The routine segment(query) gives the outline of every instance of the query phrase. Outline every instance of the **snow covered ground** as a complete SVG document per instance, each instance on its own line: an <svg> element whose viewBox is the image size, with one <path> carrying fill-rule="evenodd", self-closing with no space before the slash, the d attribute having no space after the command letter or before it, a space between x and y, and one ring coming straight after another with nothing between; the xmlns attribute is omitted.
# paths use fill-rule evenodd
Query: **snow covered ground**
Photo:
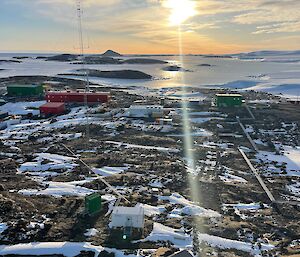
<svg viewBox="0 0 300 257"><path fill-rule="evenodd" d="M165 152L178 153L180 150L173 148L158 147L154 146L139 145L135 144L131 144L122 142L112 141L106 141L106 143L114 145L117 147L134 148L142 149L153 150Z"/></svg>
<svg viewBox="0 0 300 257"><path fill-rule="evenodd" d="M67 257L73 257L77 255L82 251L89 251L93 252L97 255L104 250L114 253L116 257L134 257L137 255L125 255L122 251L114 249L105 248L100 246L95 246L90 243L82 242L44 242L40 243L37 242L33 243L22 244L12 245L0 245L0 255L13 255L11 254L19 255L52 255L57 254L57 255L61 254Z"/></svg>
<svg viewBox="0 0 300 257"><path fill-rule="evenodd" d="M212 210L206 209L195 204L182 196L178 193L173 193L172 195L168 196L158 196L159 199L168 201L172 204L180 205L184 206L181 208L177 208L176 214L177 213L181 215L183 214L186 215L194 216L211 217L220 217L221 215L217 212Z"/></svg>
<svg viewBox="0 0 300 257"><path fill-rule="evenodd" d="M12 103L14 102L9 102L1 106L0 107L0 111L4 112L8 112L11 115L26 115L30 113L34 114L32 115L37 115L41 112L39 112L39 107L47 102L45 101L37 101L33 102L20 102Z"/></svg>
<svg viewBox="0 0 300 257"><path fill-rule="evenodd" d="M264 172L271 173L279 173L283 171L284 170L286 171L286 175L293 176L300 176L300 147L296 147L294 148L290 146L282 146L283 148L282 154L279 155L271 152L261 151L256 155L257 161L260 162L262 161L265 167Z"/></svg>
<svg viewBox="0 0 300 257"><path fill-rule="evenodd" d="M35 158L33 162L28 162L24 163L20 166L18 170L21 172L34 172L54 170L60 170L71 171L78 165L74 163L76 159L76 158L56 154L44 153L38 153L36 158Z"/></svg>
<svg viewBox="0 0 300 257"><path fill-rule="evenodd" d="M223 204L223 207L227 208L230 207L240 210L257 210L261 208L261 204L259 203L251 203L247 204L243 203L239 203L237 204Z"/></svg>
<svg viewBox="0 0 300 257"><path fill-rule="evenodd" d="M0 236L8 227L6 223L0 223Z"/></svg>
<svg viewBox="0 0 300 257"><path fill-rule="evenodd" d="M226 183L247 183L247 179L246 181L244 178L228 173L223 174L225 175L219 175L220 179Z"/></svg>
<svg viewBox="0 0 300 257"><path fill-rule="evenodd" d="M236 173L232 170L226 167L224 167L224 171L222 175L219 175L219 178L226 183L247 183L247 180L242 177L238 176L233 173Z"/></svg>
<svg viewBox="0 0 300 257"><path fill-rule="evenodd" d="M156 242L161 241L171 242L175 247L188 249L192 249L192 236L186 233L182 230L176 230L169 227L156 222L155 222L153 226L153 230L148 237L140 241L152 241Z"/></svg>
<svg viewBox="0 0 300 257"><path fill-rule="evenodd" d="M195 137L209 137L213 136L213 133L207 130L199 128L200 129L198 129L194 131L187 135L189 135ZM182 134L170 134L167 136L178 137L183 137L186 135Z"/></svg>
<svg viewBox="0 0 300 257"><path fill-rule="evenodd" d="M106 167L98 168L93 168L93 171L97 174L103 176L113 176L111 175L122 173L129 169L129 166L118 167L114 167L104 166Z"/></svg>
<svg viewBox="0 0 300 257"><path fill-rule="evenodd" d="M153 206L146 204L141 204L142 208L143 207L145 215L150 217L161 214L162 213L166 211L166 209L163 205L159 206Z"/></svg>
<svg viewBox="0 0 300 257"><path fill-rule="evenodd" d="M293 195L297 197L300 197L300 182L296 181L295 181L291 184L286 186L287 190Z"/></svg>
<svg viewBox="0 0 300 257"><path fill-rule="evenodd" d="M278 73L282 76L280 78L277 73L269 74L263 78L260 78L261 81L247 81L249 80L236 81L225 84L221 87L234 89L238 89L242 91L246 90L250 90L261 91L271 93L275 95L279 95L291 99L296 99L299 95L300 78L300 74L299 70L294 72L286 72Z"/></svg>
<svg viewBox="0 0 300 257"><path fill-rule="evenodd" d="M83 234L87 237L91 237L97 235L98 232L99 234L99 231L97 229L93 228L89 229L86 231L87 232Z"/></svg>
<svg viewBox="0 0 300 257"><path fill-rule="evenodd" d="M29 136L35 133L42 131L48 131L46 132L54 131L60 128L73 127L79 125L84 125L88 122L90 124L94 124L103 125L103 119L96 117L87 115L87 110L85 107L76 107L72 108L71 112L65 115L59 116L57 117L55 122L51 122L50 120L46 120L42 119L38 120L23 120L20 124L8 126L6 129L0 131L0 139L5 140L12 142L13 139L21 141L23 140L27 140ZM26 103L24 102L19 106L18 104L16 109L11 112L14 113L22 113L27 112L27 109L31 106L37 106L41 105L41 102L30 102ZM73 138L80 137L79 132L73 135ZM91 112L98 107L94 108L89 108L88 112ZM60 137L62 139L69 136L65 135ZM72 135L69 135L71 139ZM60 139L57 136L56 139Z"/></svg>
<svg viewBox="0 0 300 257"><path fill-rule="evenodd" d="M41 189L24 189L19 191L19 193L26 195L50 195L55 197L70 196L79 196L83 197L96 191L83 187L82 184L89 182L97 178L91 178L83 180L79 181L65 182L60 182L46 181L42 182L43 188Z"/></svg>
<svg viewBox="0 0 300 257"><path fill-rule="evenodd" d="M270 250L274 248L274 246L269 244L261 244L261 250L258 245L254 245L251 243L234 240L224 238L211 235L207 234L199 233L198 235L198 239L200 242L204 242L213 247L219 248L222 249L236 249L242 251L247 252L256 256L260 256L262 250Z"/></svg>

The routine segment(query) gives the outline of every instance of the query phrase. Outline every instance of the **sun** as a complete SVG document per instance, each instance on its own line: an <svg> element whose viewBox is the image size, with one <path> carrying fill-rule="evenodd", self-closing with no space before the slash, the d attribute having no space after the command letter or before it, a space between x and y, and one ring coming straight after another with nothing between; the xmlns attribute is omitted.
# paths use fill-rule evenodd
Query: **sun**
<svg viewBox="0 0 300 257"><path fill-rule="evenodd" d="M169 21L170 25L179 25L181 24L189 18L197 14L195 1L191 0L167 0L163 3L165 7L171 9L171 13L169 17Z"/></svg>

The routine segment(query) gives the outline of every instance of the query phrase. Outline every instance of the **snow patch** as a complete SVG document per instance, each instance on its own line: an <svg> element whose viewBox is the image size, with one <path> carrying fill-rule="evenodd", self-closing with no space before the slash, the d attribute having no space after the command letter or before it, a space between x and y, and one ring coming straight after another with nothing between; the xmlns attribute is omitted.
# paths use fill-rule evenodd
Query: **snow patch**
<svg viewBox="0 0 300 257"><path fill-rule="evenodd" d="M269 244L261 244L261 249L259 249L258 245L254 245L251 243L234 240L233 240L211 235L199 233L198 236L199 243L204 242L213 247L219 248L222 249L235 249L253 254L254 255L261 254L261 251L266 251L271 250L275 247L274 246Z"/></svg>
<svg viewBox="0 0 300 257"><path fill-rule="evenodd" d="M140 241L146 242L144 241L151 241L155 242L164 241L172 243L175 246L173 247L192 249L192 241L193 243L192 237L188 234L187 234L182 230L177 230L155 222L153 228L153 230L148 237Z"/></svg>
<svg viewBox="0 0 300 257"><path fill-rule="evenodd" d="M0 255L13 255L11 254L19 255L52 255L56 254L57 255L61 254L67 257L72 257L78 255L82 251L89 251L93 252L97 255L101 252L105 250L109 252L115 253L115 257L133 257L136 255L125 255L121 250L106 248L99 246L95 246L90 243L84 242L44 242L40 243L36 242L35 243L31 243L12 245L0 245Z"/></svg>
<svg viewBox="0 0 300 257"><path fill-rule="evenodd" d="M50 195L55 197L70 196L78 196L83 197L96 191L91 189L90 189L80 186L80 184L84 184L92 179L80 181L64 182L55 182L51 181L46 183L43 183L45 187L44 189L25 189L18 191L20 193L26 195ZM93 179L97 179L95 178L91 178Z"/></svg>
<svg viewBox="0 0 300 257"><path fill-rule="evenodd" d="M93 228L89 229L87 229L87 231L83 234L87 237L92 237L96 235L99 231L97 229Z"/></svg>
<svg viewBox="0 0 300 257"><path fill-rule="evenodd" d="M117 174L122 173L128 170L129 168L129 166L118 167L114 167L107 166L100 168L93 168L94 173L95 173L102 176L111 176Z"/></svg>
<svg viewBox="0 0 300 257"><path fill-rule="evenodd" d="M180 213L186 215L193 216L212 217L219 217L221 216L218 212L208 209L201 207L188 200L179 194L178 193L174 193L170 196L159 196L157 197L161 200L166 200L170 202L172 204L176 204L184 206L183 208L179 209L178 213Z"/></svg>

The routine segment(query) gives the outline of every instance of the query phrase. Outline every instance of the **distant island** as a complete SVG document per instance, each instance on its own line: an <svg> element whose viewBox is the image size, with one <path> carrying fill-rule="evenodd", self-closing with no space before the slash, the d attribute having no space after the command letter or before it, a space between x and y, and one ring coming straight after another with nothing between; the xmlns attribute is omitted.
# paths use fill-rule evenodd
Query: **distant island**
<svg viewBox="0 0 300 257"><path fill-rule="evenodd" d="M124 64L166 64L167 62L165 61L147 58L141 58L123 59L119 59L110 57L94 56L86 56L84 60L85 62L85 64L115 64L119 65ZM77 62L73 62L73 64L82 64L82 61L75 61Z"/></svg>
<svg viewBox="0 0 300 257"><path fill-rule="evenodd" d="M88 72L91 77L113 78L116 79L152 79L152 76L143 72L135 70L121 70L107 71L103 71L92 69L88 69ZM58 74L65 76L65 75L72 76L84 76L84 74L80 73L68 73L64 74ZM79 69L81 70L77 70L78 72L82 72L85 70Z"/></svg>
<svg viewBox="0 0 300 257"><path fill-rule="evenodd" d="M71 54L59 54L61 55L57 55L44 58L48 61L54 61L69 62L74 61L78 59L79 55ZM41 59L43 58L38 58Z"/></svg>
<svg viewBox="0 0 300 257"><path fill-rule="evenodd" d="M38 56L35 58L39 60L40 59L47 59L49 57L43 56Z"/></svg>
<svg viewBox="0 0 300 257"><path fill-rule="evenodd" d="M204 64L200 64L196 66L205 67L211 67L216 65L206 64L208 63L202 63Z"/></svg>
<svg viewBox="0 0 300 257"><path fill-rule="evenodd" d="M244 53L235 54L234 56L238 55L253 56L283 56L298 55L300 54L300 50L290 51L281 51L267 50L263 50L261 51L256 51L252 52Z"/></svg>
<svg viewBox="0 0 300 257"><path fill-rule="evenodd" d="M228 59L234 58L232 56L228 55L201 55L202 57L207 58L230 58Z"/></svg>
<svg viewBox="0 0 300 257"><path fill-rule="evenodd" d="M168 71L176 71L187 72L191 72L191 70L188 70L176 65L172 65L165 67L161 70Z"/></svg>
<svg viewBox="0 0 300 257"><path fill-rule="evenodd" d="M85 64L120 64L120 59L118 59L110 57L94 56L94 55L92 56L85 56L84 60ZM75 61L77 62L72 62L72 64L82 64L82 61Z"/></svg>
<svg viewBox="0 0 300 257"><path fill-rule="evenodd" d="M3 63L23 63L21 61L17 60L0 60L0 64Z"/></svg>
<svg viewBox="0 0 300 257"><path fill-rule="evenodd" d="M119 53L112 50L107 50L105 53L101 54L101 56L106 57L119 57L123 56Z"/></svg>
<svg viewBox="0 0 300 257"><path fill-rule="evenodd" d="M133 58L131 59L127 59L122 61L123 63L130 64L166 64L169 62L160 60L156 59L146 58Z"/></svg>
<svg viewBox="0 0 300 257"><path fill-rule="evenodd" d="M103 65L108 64L119 64L117 65L124 64L165 64L169 62L167 62L162 60L147 58L132 58L124 59L118 58L116 57L121 57L122 55L118 53L111 50L107 50L104 54L98 55L88 55L84 57L84 60L85 64L99 64ZM36 59L44 59L47 61L72 62L70 63L75 64L82 64L82 60L81 60L79 55L71 54L58 54L60 55L56 55L48 57L40 56L36 57Z"/></svg>
<svg viewBox="0 0 300 257"><path fill-rule="evenodd" d="M24 56L15 56L11 58L19 60L25 59L28 59L32 57Z"/></svg>

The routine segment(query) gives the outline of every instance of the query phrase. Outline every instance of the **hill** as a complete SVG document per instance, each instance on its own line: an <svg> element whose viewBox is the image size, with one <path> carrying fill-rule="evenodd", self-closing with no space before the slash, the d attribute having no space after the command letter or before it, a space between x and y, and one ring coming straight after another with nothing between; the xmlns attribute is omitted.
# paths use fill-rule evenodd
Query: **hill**
<svg viewBox="0 0 300 257"><path fill-rule="evenodd" d="M112 50L107 50L106 52L101 55L104 57L118 57L123 56L121 54L116 52Z"/></svg>

